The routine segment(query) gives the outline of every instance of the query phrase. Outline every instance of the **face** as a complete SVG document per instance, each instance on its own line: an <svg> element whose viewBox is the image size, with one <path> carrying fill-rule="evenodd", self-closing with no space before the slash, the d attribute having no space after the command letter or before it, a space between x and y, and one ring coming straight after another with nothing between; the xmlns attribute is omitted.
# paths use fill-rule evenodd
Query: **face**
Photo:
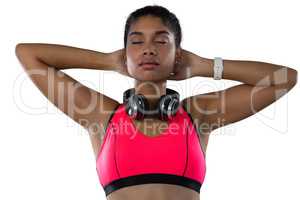
<svg viewBox="0 0 300 200"><path fill-rule="evenodd" d="M142 81L158 81L167 80L170 74L173 70L176 56L179 52L179 48L176 50L175 41L175 37L173 33L161 22L160 18L151 16L144 16L139 18L136 22L131 25L127 38L126 58L128 71L129 74L136 79Z"/></svg>

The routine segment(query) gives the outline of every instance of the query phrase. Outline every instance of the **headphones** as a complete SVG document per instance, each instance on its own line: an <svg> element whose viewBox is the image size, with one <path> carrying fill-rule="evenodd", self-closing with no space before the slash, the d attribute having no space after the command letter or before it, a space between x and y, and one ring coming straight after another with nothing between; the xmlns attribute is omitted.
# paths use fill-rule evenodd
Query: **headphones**
<svg viewBox="0 0 300 200"><path fill-rule="evenodd" d="M179 93L174 90L167 88L166 89L166 94L162 95L159 100L154 110L149 110L149 103L143 94L135 94L135 88L131 88L126 90L123 94L123 104L124 102L126 108L126 112L130 117L135 119L140 120L144 119L146 117L153 116L165 121L172 118L176 113L179 107L179 103L180 97Z"/></svg>

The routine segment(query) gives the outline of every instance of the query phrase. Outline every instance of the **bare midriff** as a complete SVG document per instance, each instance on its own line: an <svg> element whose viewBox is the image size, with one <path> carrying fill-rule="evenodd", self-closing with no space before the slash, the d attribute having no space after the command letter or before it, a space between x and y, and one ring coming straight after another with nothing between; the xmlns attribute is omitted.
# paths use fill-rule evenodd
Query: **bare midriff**
<svg viewBox="0 0 300 200"><path fill-rule="evenodd" d="M108 200L162 200L200 200L200 194L195 191L191 190L191 189L180 186L168 184L160 184L154 183L156 184L147 184L124 187L109 194L107 197Z"/></svg>

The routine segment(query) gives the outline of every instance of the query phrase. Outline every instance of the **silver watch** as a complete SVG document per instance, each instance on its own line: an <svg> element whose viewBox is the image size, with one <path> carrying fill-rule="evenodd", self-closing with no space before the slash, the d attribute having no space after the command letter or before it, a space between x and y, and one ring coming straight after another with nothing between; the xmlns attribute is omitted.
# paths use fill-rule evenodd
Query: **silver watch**
<svg viewBox="0 0 300 200"><path fill-rule="evenodd" d="M214 79L216 80L220 80L222 78L223 68L223 61L221 57L215 57L214 60L214 64L213 68L214 72Z"/></svg>

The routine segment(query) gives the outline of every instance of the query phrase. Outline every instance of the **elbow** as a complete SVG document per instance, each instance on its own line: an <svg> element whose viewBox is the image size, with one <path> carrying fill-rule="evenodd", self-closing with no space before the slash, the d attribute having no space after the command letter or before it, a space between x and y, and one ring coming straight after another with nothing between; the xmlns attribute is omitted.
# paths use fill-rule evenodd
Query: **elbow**
<svg viewBox="0 0 300 200"><path fill-rule="evenodd" d="M31 43L18 43L15 47L15 55L20 59L22 57L33 57L34 55L33 47L29 44Z"/></svg>
<svg viewBox="0 0 300 200"><path fill-rule="evenodd" d="M22 49L23 44L22 43L18 43L15 47L15 54L18 55L18 52L19 54L21 47Z"/></svg>
<svg viewBox="0 0 300 200"><path fill-rule="evenodd" d="M297 79L298 75L297 70L290 68L289 67L288 74L288 80L290 84L292 87L296 85L297 81L298 77Z"/></svg>
<svg viewBox="0 0 300 200"><path fill-rule="evenodd" d="M29 45L33 43L18 43L15 47L16 50L24 49L26 47L27 49Z"/></svg>
<svg viewBox="0 0 300 200"><path fill-rule="evenodd" d="M287 76L287 80L286 84L284 84L287 89L290 90L296 85L298 77L297 79L297 75L298 76L297 70L290 68L288 68Z"/></svg>
<svg viewBox="0 0 300 200"><path fill-rule="evenodd" d="M273 73L273 80L272 85L275 86L279 86L292 87L295 85L296 85L298 77L297 79L298 74L297 76L297 70L294 69L289 67L284 67L277 70Z"/></svg>
<svg viewBox="0 0 300 200"><path fill-rule="evenodd" d="M26 45L26 43L19 43L15 46L15 50L18 51L21 49L23 49Z"/></svg>
<svg viewBox="0 0 300 200"><path fill-rule="evenodd" d="M32 49L33 49L34 45L34 43L18 43L15 47L15 52L17 53L26 51L27 52Z"/></svg>
<svg viewBox="0 0 300 200"><path fill-rule="evenodd" d="M296 85L298 77L297 79L298 74L297 76L297 70L293 69L289 67L283 67L285 68L280 68L282 69L278 71L278 73L276 72L274 79L275 84L273 86L281 88L284 88L288 90L292 89L295 85Z"/></svg>
<svg viewBox="0 0 300 200"><path fill-rule="evenodd" d="M15 55L18 56L19 56L21 52L25 52L26 50L26 44L24 43L18 43L15 47Z"/></svg>

